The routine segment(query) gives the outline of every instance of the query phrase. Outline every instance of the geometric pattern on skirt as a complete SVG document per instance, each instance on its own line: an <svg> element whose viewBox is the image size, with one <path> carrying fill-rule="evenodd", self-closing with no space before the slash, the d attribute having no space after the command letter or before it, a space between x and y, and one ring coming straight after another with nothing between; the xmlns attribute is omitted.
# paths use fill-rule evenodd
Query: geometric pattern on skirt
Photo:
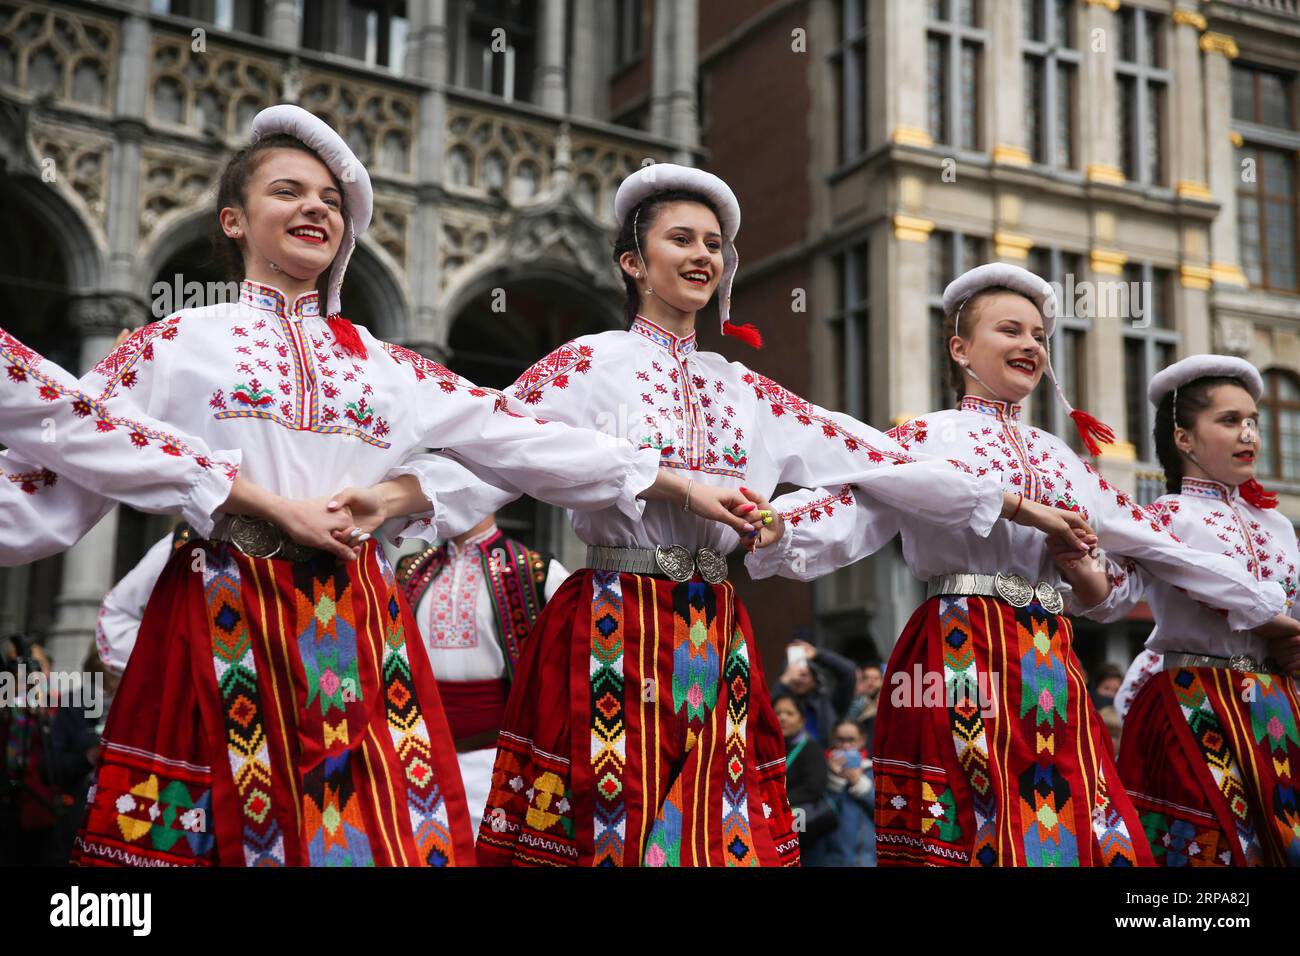
<svg viewBox="0 0 1300 956"><path fill-rule="evenodd" d="M1297 806L1295 771L1300 764L1300 731L1296 728L1300 705L1293 682L1287 677L1214 668L1180 668L1156 674L1141 690L1126 719L1120 765L1125 785L1139 811L1157 863L1167 866L1300 866L1300 810Z"/></svg>
<svg viewBox="0 0 1300 956"><path fill-rule="evenodd" d="M784 744L759 667L754 666L752 630L730 584L711 585L698 579L680 583L644 576L586 569L570 577L548 603L523 649L500 737L491 790L478 839L479 865L682 866L794 865L799 850L784 786Z"/></svg>
<svg viewBox="0 0 1300 956"><path fill-rule="evenodd" d="M1073 630L1068 618L1047 612L1036 600L1023 609L986 597L935 597L918 607L897 643L887 673L891 676L877 715L875 768L877 845L880 865L967 866L1137 866L1152 862L1135 811L1124 792L1111 784L1119 779L1108 735L1088 696L1072 646Z"/></svg>

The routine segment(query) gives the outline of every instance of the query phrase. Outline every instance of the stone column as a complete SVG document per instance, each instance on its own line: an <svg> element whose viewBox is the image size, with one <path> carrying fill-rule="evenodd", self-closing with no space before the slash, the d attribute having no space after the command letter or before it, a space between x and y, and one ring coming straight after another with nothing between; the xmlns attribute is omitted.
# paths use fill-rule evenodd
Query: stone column
<svg viewBox="0 0 1300 956"><path fill-rule="evenodd" d="M1030 165L1031 155L1025 137L1024 112L1024 63L1021 52L1021 41L1023 26L1022 5L1018 3L995 3L985 5L987 25L991 35L984 80L989 106L984 132L985 142L991 143L991 155L995 163L1021 166Z"/></svg>
<svg viewBox="0 0 1300 956"><path fill-rule="evenodd" d="M431 358L446 360L446 317L438 314L437 301L440 278L439 242L442 226L440 206L444 163L447 98L444 85L448 80L449 66L446 0L417 0L411 4L406 64L408 76L431 85L420 95L420 122L415 146L418 206L415 214L412 235L410 282L412 305L411 326L407 331L404 344Z"/></svg>
<svg viewBox="0 0 1300 956"><path fill-rule="evenodd" d="M654 0L652 11L651 80L649 130L652 135L667 138L671 135L670 116L674 63L673 54L673 43L675 12L675 0Z"/></svg>
<svg viewBox="0 0 1300 956"><path fill-rule="evenodd" d="M288 47L296 48L300 45L301 25L295 0L269 0L267 5L268 37L273 42ZM419 5L422 0L412 0L409 4L412 8Z"/></svg>
<svg viewBox="0 0 1300 956"><path fill-rule="evenodd" d="M1205 17L1193 10L1180 7L1173 11L1173 82L1170 89L1171 105L1170 137L1171 141L1170 176L1180 197L1204 201L1212 201L1206 168L1204 90L1199 43L1200 36L1206 25Z"/></svg>
<svg viewBox="0 0 1300 956"><path fill-rule="evenodd" d="M698 15L697 0L676 0L673 4L674 16L672 47L672 71L670 79L669 135L680 146L675 157L675 162L694 165L693 151L683 147L695 147L700 142L697 111L698 35Z"/></svg>
<svg viewBox="0 0 1300 956"><path fill-rule="evenodd" d="M569 113L579 117L605 121L608 116L608 79L609 71L608 40L612 27L608 14L610 6L600 0L572 0L574 5L573 26L573 47L568 59Z"/></svg>
<svg viewBox="0 0 1300 956"><path fill-rule="evenodd" d="M113 510L63 556L61 589L55 603L55 620L51 629L48 647L56 669L77 670L94 635L99 606L115 582L116 541L118 512ZM120 328L141 326L149 319L143 300L119 292L106 291L79 296L73 300L70 319L82 338L78 372L84 374L108 354Z"/></svg>
<svg viewBox="0 0 1300 956"><path fill-rule="evenodd" d="M1234 39L1223 34L1207 32L1200 37L1199 46L1204 55L1205 142L1202 148L1206 159L1209 188L1214 200L1220 204L1220 210L1210 229L1210 268L1213 282L1222 285L1245 287L1247 280L1240 266L1237 230L1237 190L1240 185L1241 170L1236 159L1235 146L1241 143L1231 127L1231 61L1237 57L1238 49Z"/></svg>
<svg viewBox="0 0 1300 956"><path fill-rule="evenodd" d="M1116 12L1120 5L1118 0L1086 0L1081 19L1080 48L1083 52L1080 82L1081 156L1087 179L1103 182L1122 183L1125 177L1119 165L1117 110L1117 86L1114 69L1120 40Z"/></svg>
<svg viewBox="0 0 1300 956"><path fill-rule="evenodd" d="M557 113L564 113L566 108L566 0L542 0L539 21L537 65L535 69L534 90L535 103L542 108Z"/></svg>
<svg viewBox="0 0 1300 956"><path fill-rule="evenodd" d="M926 92L927 84L925 14L924 6L911 0L884 0L882 28L873 27L869 41L869 68L873 85L868 89L870 129L883 130L887 141L923 147L932 146L933 139L928 123ZM883 73L874 64L883 65Z"/></svg>

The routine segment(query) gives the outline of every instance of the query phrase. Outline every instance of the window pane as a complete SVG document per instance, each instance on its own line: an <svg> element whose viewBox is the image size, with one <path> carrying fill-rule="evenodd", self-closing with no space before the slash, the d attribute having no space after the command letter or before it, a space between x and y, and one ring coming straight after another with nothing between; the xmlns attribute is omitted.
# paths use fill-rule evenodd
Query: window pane
<svg viewBox="0 0 1300 956"><path fill-rule="evenodd" d="M1238 193L1238 224L1239 254L1243 270L1251 284L1260 284L1262 280L1262 270L1259 240L1260 236L1259 209L1258 202L1254 197Z"/></svg>
<svg viewBox="0 0 1300 956"><path fill-rule="evenodd" d="M1136 11L1128 7L1122 7L1119 12L1120 42L1119 59L1128 62L1136 62L1137 41L1136 32L1137 28L1136 19Z"/></svg>
<svg viewBox="0 0 1300 956"><path fill-rule="evenodd" d="M1137 178L1133 153L1135 110L1136 81L1130 77L1118 77L1118 118L1119 156L1121 167L1126 179L1133 180Z"/></svg>
<svg viewBox="0 0 1300 956"><path fill-rule="evenodd" d="M1042 15L1042 0L1022 0L1022 34L1025 39L1040 42L1044 40L1044 27Z"/></svg>
<svg viewBox="0 0 1300 956"><path fill-rule="evenodd" d="M954 276L952 272L952 233L936 232L931 234L928 246L929 266L929 291L932 296L941 296L946 285Z"/></svg>
<svg viewBox="0 0 1300 956"><path fill-rule="evenodd" d="M1265 395L1258 404L1259 412L1259 425L1261 437L1260 455L1257 461L1257 474L1261 477L1267 477L1276 476L1277 472L1276 459L1278 455L1278 449L1274 444L1272 432L1273 414L1270 409L1267 394L1267 385Z"/></svg>
<svg viewBox="0 0 1300 956"><path fill-rule="evenodd" d="M1041 163L1046 161L1043 145L1042 110L1045 83L1043 59L1035 56L1026 56L1024 66L1024 107L1025 140L1033 161Z"/></svg>
<svg viewBox="0 0 1300 956"><path fill-rule="evenodd" d="M1163 84L1148 83L1148 99L1145 128L1143 132L1145 152L1144 159L1143 182L1155 184L1163 182L1162 139L1163 119L1165 108L1165 88Z"/></svg>
<svg viewBox="0 0 1300 956"><path fill-rule="evenodd" d="M1149 12L1145 12L1145 28L1143 40L1143 62L1148 65L1159 67L1164 65L1163 51L1161 42L1162 34L1162 19L1159 15Z"/></svg>
<svg viewBox="0 0 1300 956"><path fill-rule="evenodd" d="M945 21L949 19L949 4L948 0L929 0L929 14L931 19Z"/></svg>
<svg viewBox="0 0 1300 956"><path fill-rule="evenodd" d="M1292 376L1284 373L1272 372L1269 376L1274 385L1278 398L1284 401L1291 402L1300 401L1300 386Z"/></svg>
<svg viewBox="0 0 1300 956"><path fill-rule="evenodd" d="M1235 153L1237 175L1239 182L1238 189L1252 192L1257 190L1258 172L1257 166L1258 158L1253 149L1244 147L1237 147ZM1247 170L1251 170L1251 178L1246 180L1245 175Z"/></svg>
<svg viewBox="0 0 1300 956"><path fill-rule="evenodd" d="M1269 125L1287 128L1294 126L1291 113L1289 92L1284 78L1277 73L1261 72L1259 76L1260 111L1259 122Z"/></svg>
<svg viewBox="0 0 1300 956"><path fill-rule="evenodd" d="M927 43L928 63L928 109L930 132L935 142L944 143L949 141L944 105L946 97L947 80L946 41L942 36L930 35Z"/></svg>
<svg viewBox="0 0 1300 956"><path fill-rule="evenodd" d="M1276 150L1259 150L1261 169L1260 184L1263 192L1272 197L1282 197L1291 198L1294 192L1293 162L1289 154Z"/></svg>
<svg viewBox="0 0 1300 956"><path fill-rule="evenodd" d="M1125 338L1124 345L1125 379L1125 436L1136 446L1139 460L1147 460L1146 445L1143 434L1144 424L1144 411L1146 403L1146 379L1143 359L1144 343L1141 339Z"/></svg>
<svg viewBox="0 0 1300 956"><path fill-rule="evenodd" d="M971 27L978 27L980 24L980 5L979 0L959 0L960 4L960 20L963 25Z"/></svg>
<svg viewBox="0 0 1300 956"><path fill-rule="evenodd" d="M1265 207L1265 237L1268 253L1268 272L1265 284L1273 288L1290 290L1296 288L1295 208L1292 203L1268 202Z"/></svg>
<svg viewBox="0 0 1300 956"><path fill-rule="evenodd" d="M1054 163L1059 167L1072 169L1074 152L1072 139L1074 130L1073 115L1075 68L1071 65L1061 64L1058 69L1054 123L1055 129L1055 152Z"/></svg>
<svg viewBox="0 0 1300 956"><path fill-rule="evenodd" d="M1073 8L1074 0L1053 0L1052 6L1053 16L1053 37L1058 45L1067 48L1074 48Z"/></svg>
<svg viewBox="0 0 1300 956"><path fill-rule="evenodd" d="M944 334L944 316L941 308L931 308L930 319L933 345L932 349L934 360L932 364L932 395L933 407L937 409L952 408L955 404L955 394L948 384L950 360L947 339Z"/></svg>
<svg viewBox="0 0 1300 956"><path fill-rule="evenodd" d="M1285 480L1294 480L1300 476L1300 411L1283 408L1280 412L1281 470L1281 477Z"/></svg>
<svg viewBox="0 0 1300 956"><path fill-rule="evenodd" d="M961 147L975 151L980 147L978 131L979 105L979 83L980 49L976 45L963 43L961 50L961 94L962 130Z"/></svg>
<svg viewBox="0 0 1300 956"><path fill-rule="evenodd" d="M1251 68L1234 64L1231 71L1232 117L1250 121L1255 119L1254 95L1255 71Z"/></svg>
<svg viewBox="0 0 1300 956"><path fill-rule="evenodd" d="M978 265L984 264L987 260L987 248L983 238L970 236L962 236L962 261L957 264L958 274L962 273Z"/></svg>

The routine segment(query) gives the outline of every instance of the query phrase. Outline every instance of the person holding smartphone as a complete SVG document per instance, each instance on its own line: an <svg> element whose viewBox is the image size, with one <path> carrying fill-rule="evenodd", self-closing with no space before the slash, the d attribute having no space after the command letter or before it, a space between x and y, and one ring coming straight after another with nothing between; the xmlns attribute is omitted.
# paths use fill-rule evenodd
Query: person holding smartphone
<svg viewBox="0 0 1300 956"><path fill-rule="evenodd" d="M831 748L826 755L828 770L828 795L837 812L837 826L826 842L824 859L827 866L856 867L874 867L876 863L874 812L874 784L871 760L868 753L862 728L851 720L845 720L835 726Z"/></svg>

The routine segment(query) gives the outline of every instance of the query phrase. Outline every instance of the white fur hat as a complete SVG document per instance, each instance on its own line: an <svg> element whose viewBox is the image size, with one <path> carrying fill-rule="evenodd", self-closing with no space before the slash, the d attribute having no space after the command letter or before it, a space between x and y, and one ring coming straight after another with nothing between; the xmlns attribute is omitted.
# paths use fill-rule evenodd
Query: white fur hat
<svg viewBox="0 0 1300 956"><path fill-rule="evenodd" d="M347 266L359 238L367 229L371 219L373 206L373 192L368 172L339 134L320 118L294 104L279 104L262 110L254 117L251 128L251 143L277 133L287 134L301 141L316 153L340 182L345 198L347 234L341 243L331 268L326 311L327 316L339 315L340 309L340 292Z"/></svg>
<svg viewBox="0 0 1300 956"><path fill-rule="evenodd" d="M757 347L761 346L761 335L753 325L736 326L730 322L729 315L732 284L738 268L738 255L734 242L741 220L739 203L732 189L718 176L701 170L670 163L650 163L633 172L622 182L615 196L615 216L621 228L629 214L645 199L657 193L672 190L691 190L702 194L711 200L717 208L719 222L725 241L723 247L723 274L718 287L718 307L723 333L741 338Z"/></svg>
<svg viewBox="0 0 1300 956"><path fill-rule="evenodd" d="M1148 398L1152 405L1158 405L1164 395L1199 379L1209 377L1226 377L1238 379L1254 401L1258 401L1264 391L1262 376L1253 364L1238 357L1216 354L1200 354L1188 357L1172 364L1156 374L1149 383Z"/></svg>

